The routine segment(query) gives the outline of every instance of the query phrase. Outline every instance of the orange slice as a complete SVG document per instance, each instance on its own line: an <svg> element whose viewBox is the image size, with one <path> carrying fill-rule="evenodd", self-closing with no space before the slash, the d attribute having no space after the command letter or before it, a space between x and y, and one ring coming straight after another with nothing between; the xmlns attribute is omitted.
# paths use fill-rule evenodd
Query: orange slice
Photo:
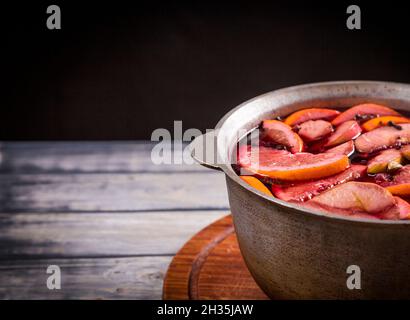
<svg viewBox="0 0 410 320"><path fill-rule="evenodd" d="M335 175L317 180L302 182L291 183L290 185L272 185L272 191L277 198L287 201L305 201L309 200L323 192L336 186L343 183L361 178L366 174L366 166L360 165L351 165L351 167Z"/></svg>
<svg viewBox="0 0 410 320"><path fill-rule="evenodd" d="M386 106L370 103L363 103L365 104L360 104L352 107L342 113L335 118L332 122L333 125L336 126L346 121L355 119L356 115L364 115L387 116L400 116L400 114L394 110Z"/></svg>
<svg viewBox="0 0 410 320"><path fill-rule="evenodd" d="M303 149L303 141L298 134L293 131L291 127L284 123L280 121L276 120L264 120L262 124L263 132L263 139L268 140L287 147L293 153L301 152Z"/></svg>
<svg viewBox="0 0 410 320"><path fill-rule="evenodd" d="M305 122L309 120L317 120L321 119L326 120L331 120L333 119L340 114L340 112L336 110L331 109L319 108L308 108L310 109L305 109L295 112L286 118L284 122L290 126L292 126Z"/></svg>
<svg viewBox="0 0 410 320"><path fill-rule="evenodd" d="M375 129L379 127L388 125L390 121L391 122L397 124L406 123L410 123L410 119L404 117L394 116L383 116L381 117L374 118L370 120L369 120L362 124L362 128L366 131L370 131Z"/></svg>
<svg viewBox="0 0 410 320"><path fill-rule="evenodd" d="M385 188L392 193L392 194L400 196L409 196L410 194L410 183L404 183L400 184L392 185Z"/></svg>
<svg viewBox="0 0 410 320"><path fill-rule="evenodd" d="M264 147L260 147L242 146L238 151L238 164L249 171L265 176L280 180L292 181L316 179L333 175L338 173L344 170L350 166L348 156L329 153L325 154L298 153L294 154Z"/></svg>
<svg viewBox="0 0 410 320"><path fill-rule="evenodd" d="M240 178L254 188L264 193L269 196L272 196L272 194L268 188L258 179L252 176L240 176Z"/></svg>

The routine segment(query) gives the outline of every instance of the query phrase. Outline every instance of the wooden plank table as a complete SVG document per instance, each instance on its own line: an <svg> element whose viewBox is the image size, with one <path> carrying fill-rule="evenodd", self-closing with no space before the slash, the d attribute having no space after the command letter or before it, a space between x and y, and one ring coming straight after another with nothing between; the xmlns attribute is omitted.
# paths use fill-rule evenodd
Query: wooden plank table
<svg viewBox="0 0 410 320"><path fill-rule="evenodd" d="M155 165L151 160L151 142L0 142L0 299L161 299L163 276L172 258L181 246L200 229L227 214L229 209L223 174L192 164ZM49 290L46 285L47 277L46 269L49 265L59 265L62 275L61 290Z"/></svg>

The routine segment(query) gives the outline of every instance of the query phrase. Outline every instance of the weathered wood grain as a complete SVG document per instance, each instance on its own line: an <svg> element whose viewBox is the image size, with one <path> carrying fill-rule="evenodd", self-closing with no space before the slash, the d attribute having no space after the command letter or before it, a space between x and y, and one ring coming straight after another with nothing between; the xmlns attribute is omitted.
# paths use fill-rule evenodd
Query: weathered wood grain
<svg viewBox="0 0 410 320"><path fill-rule="evenodd" d="M267 299L267 297L258 286L247 268L240 252L231 216L226 216L203 229L187 242L173 259L167 272L164 282L164 287L163 298L167 300L234 300L249 299L254 300Z"/></svg>
<svg viewBox="0 0 410 320"><path fill-rule="evenodd" d="M0 147L0 299L161 299L163 275L171 258L190 237L208 224L226 214L228 204L223 174L194 165L185 164L155 165L151 158L152 143L140 142L1 142ZM62 272L62 290L51 291L46 288L46 267L52 264L60 265ZM167 157L171 148L163 155Z"/></svg>
<svg viewBox="0 0 410 320"><path fill-rule="evenodd" d="M9 172L28 173L45 173L49 172L58 173L82 172L89 173L95 173L102 172L106 173L113 172L131 173L134 172L181 172L185 171L202 172L210 172L209 170L193 162L186 150L184 157L187 160L182 163L162 164L156 164L152 161L151 154L152 149L155 143L150 141L108 142L95 142L4 142L0 143L0 172L11 173ZM161 158L153 156L155 161L166 158L173 158L180 156L179 152L172 149L172 142L166 145L164 154L159 155ZM183 144L183 152L185 149L188 144ZM191 164L187 163L188 160Z"/></svg>
<svg viewBox="0 0 410 320"><path fill-rule="evenodd" d="M56 259L9 261L0 261L0 299L161 299L163 276L172 257L168 256L155 257L110 258L88 259ZM49 265L59 265L61 272L61 290L49 290L46 286L47 277L46 270Z"/></svg>
<svg viewBox="0 0 410 320"><path fill-rule="evenodd" d="M0 212L15 211L103 211L169 210L182 209L228 209L227 193L223 173L215 172L210 174L198 173L172 173L162 174L146 173L124 174L1 174L0 179Z"/></svg>
<svg viewBox="0 0 410 320"><path fill-rule="evenodd" d="M183 212L115 213L81 214L71 213L47 214L49 213L33 214L28 213L22 214L0 214L0 260L5 260L26 258L83 257L102 257L148 255L174 255L189 238L210 223L224 215L227 211L196 211L194 212Z"/></svg>

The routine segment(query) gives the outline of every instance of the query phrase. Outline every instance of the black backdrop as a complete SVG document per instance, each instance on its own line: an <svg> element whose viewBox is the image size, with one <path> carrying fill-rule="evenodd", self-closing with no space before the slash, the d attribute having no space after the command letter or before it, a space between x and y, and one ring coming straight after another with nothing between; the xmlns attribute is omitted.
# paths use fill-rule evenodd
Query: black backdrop
<svg viewBox="0 0 410 320"><path fill-rule="evenodd" d="M212 128L223 114L246 99L273 89L303 83L332 80L361 79L410 82L409 13L403 5L389 1L381 5L359 2L362 12L362 31L351 31L346 28L346 9L350 2L342 2L336 5L313 3L235 1L202 2L158 1L131 3L117 1L102 3L72 1L64 2L58 0L44 3L36 1L1 6L1 79L2 95L0 113L0 140L111 139L149 139L152 131L158 127L171 128L174 120L183 120L184 128L195 127L201 129ZM51 4L60 4L62 15L62 29L50 31L46 27L46 7Z"/></svg>

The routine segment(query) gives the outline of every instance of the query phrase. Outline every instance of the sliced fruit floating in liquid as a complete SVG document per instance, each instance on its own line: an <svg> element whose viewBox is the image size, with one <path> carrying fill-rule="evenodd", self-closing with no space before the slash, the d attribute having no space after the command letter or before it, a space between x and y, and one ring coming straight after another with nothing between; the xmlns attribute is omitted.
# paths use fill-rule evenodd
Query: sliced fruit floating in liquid
<svg viewBox="0 0 410 320"><path fill-rule="evenodd" d="M405 140L408 126L410 131L410 117L403 112L399 113L391 109L376 105L381 114L374 115L365 113L352 115L352 111L327 109L322 116L318 108L314 108L297 112L287 117L277 118L273 120L267 119L258 129L262 130L261 140L252 142L252 146L276 150L274 158L276 166L271 170L268 163L262 170L253 168L247 173L262 183L277 198L292 202L304 202L330 190L349 181L372 183L382 187L387 191L391 190L396 199L397 208L391 209L389 213L377 215L377 219L396 219L400 211L400 218L410 219L410 211L407 216L405 211L410 210L410 182L399 186L388 186L402 166L408 165L410 170L410 139ZM348 156L352 168L366 168L370 164L372 169L364 170L360 169L360 174L349 174L350 169L342 168L341 161L334 163L340 167L333 173L322 176L315 171L310 170L306 171L302 170L290 172L289 167L295 161L303 166L304 158L310 163L317 161L322 165L319 157L315 160L314 154L331 154ZM376 141L375 145L369 145L365 143L355 143L356 137L378 129L381 133L392 132L394 137L390 138L382 136L382 141L387 141L387 145L378 145L379 138L374 132L369 136ZM333 130L315 128L310 135L307 129L316 123L324 126L327 120L337 124ZM402 145L390 142L398 138L408 145L402 148L402 156L393 157L395 148L399 150ZM233 164L233 168L238 175L243 174L243 164ZM242 178L245 181L261 190L262 186L252 179ZM301 139L289 132L289 126L297 134L302 127ZM364 110L369 113L373 104L363 104ZM243 139L247 140L247 145L251 144L250 133ZM270 128L276 129L268 134L262 131ZM346 124L346 122L355 125L355 121L359 124L358 128ZM366 152L358 152L363 145ZM341 133L339 137L331 137L336 133ZM313 154L304 157L303 153ZM349 130L343 130L343 124ZM243 140L237 143L243 146ZM323 167L326 171L330 166ZM381 129L385 126L390 129ZM362 124L367 124L365 129ZM380 121L374 120L380 117ZM391 121L396 120L397 124Z"/></svg>

